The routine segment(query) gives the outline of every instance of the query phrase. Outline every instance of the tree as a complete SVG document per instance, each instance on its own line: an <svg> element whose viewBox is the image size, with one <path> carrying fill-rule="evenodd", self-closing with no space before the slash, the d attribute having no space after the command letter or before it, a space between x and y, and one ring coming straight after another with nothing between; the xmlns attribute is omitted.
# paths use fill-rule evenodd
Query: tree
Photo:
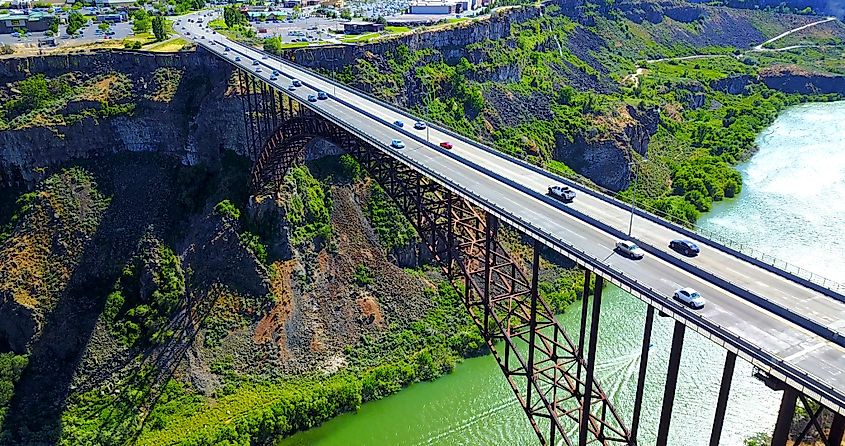
<svg viewBox="0 0 845 446"><path fill-rule="evenodd" d="M110 24L106 22L103 22L98 25L98 29L104 33L105 34L107 34L110 30Z"/></svg>
<svg viewBox="0 0 845 446"><path fill-rule="evenodd" d="M53 35L58 35L59 29L58 31L59 26L58 19L53 19L49 27L49 31L51 31Z"/></svg>
<svg viewBox="0 0 845 446"><path fill-rule="evenodd" d="M137 34L149 32L151 28L151 19L148 13L145 9L138 9L133 15L133 32Z"/></svg>
<svg viewBox="0 0 845 446"><path fill-rule="evenodd" d="M386 25L387 25L387 20L385 17L381 16L379 16L376 20L375 22L379 24Z"/></svg>
<svg viewBox="0 0 845 446"><path fill-rule="evenodd" d="M71 11L68 16L68 25L66 31L68 35L72 35L76 33L87 21L82 14L76 11Z"/></svg>
<svg viewBox="0 0 845 446"><path fill-rule="evenodd" d="M347 9L343 9L341 12L340 17L343 19L347 20L351 20L352 16L350 11Z"/></svg>
<svg viewBox="0 0 845 446"><path fill-rule="evenodd" d="M232 28L241 25L245 25L249 23L246 17L239 9L236 5L231 5L224 7L224 21L227 27L231 29Z"/></svg>
<svg viewBox="0 0 845 446"><path fill-rule="evenodd" d="M164 41L167 37L167 33L165 27L164 18L160 16L155 16L152 20L152 28L156 41Z"/></svg>

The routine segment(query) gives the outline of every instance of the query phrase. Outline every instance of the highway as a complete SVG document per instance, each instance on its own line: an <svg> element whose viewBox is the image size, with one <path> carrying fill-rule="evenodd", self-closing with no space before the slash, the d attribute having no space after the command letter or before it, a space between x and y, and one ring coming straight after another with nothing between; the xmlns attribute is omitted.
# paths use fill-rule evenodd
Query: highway
<svg viewBox="0 0 845 446"><path fill-rule="evenodd" d="M238 44L186 20L194 15L182 17L181 24L173 27L203 47L271 84L379 148L414 165L432 172L496 214L518 216L515 226L529 234L545 234L540 240L558 250L572 248L584 253L591 262L611 269L662 296L661 304L673 313L685 313L670 302L675 289L688 286L697 290L708 300L705 308L678 320L701 318L748 342L783 361L783 365L754 362L767 370L799 369L799 374L806 372L822 396L836 399L825 404L843 412L845 388L845 350L835 336L823 337L749 300L745 293L762 298L790 310L798 316L837 333L845 333L845 303L720 250L699 244L702 249L700 256L688 258L668 249L668 241L685 236L670 228L638 216L633 221L633 237L654 249L641 260L629 260L614 252L613 248L618 238L613 230L627 232L630 208L614 204L586 193L580 193L571 204L552 203L543 198L549 185L558 184L553 178L434 128L414 130L415 117L384 105L348 88L336 86L304 69L265 56L261 51ZM742 289L745 294L708 279L699 270L711 273ZM308 102L307 96L316 94L317 89L327 92L330 99ZM305 84L294 91L286 90L294 77ZM398 150L389 146L392 139L401 139L407 147ZM447 140L455 146L448 152L437 144ZM279 70L278 80L270 81L272 70ZM406 123L402 129L392 124L397 119ZM590 218L607 226L591 224ZM801 390L800 383L790 382Z"/></svg>

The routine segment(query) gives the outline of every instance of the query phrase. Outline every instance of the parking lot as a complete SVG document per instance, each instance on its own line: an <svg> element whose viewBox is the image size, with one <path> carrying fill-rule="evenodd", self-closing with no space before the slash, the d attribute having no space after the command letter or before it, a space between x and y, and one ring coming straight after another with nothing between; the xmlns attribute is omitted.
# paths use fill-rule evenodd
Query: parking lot
<svg viewBox="0 0 845 446"><path fill-rule="evenodd" d="M133 35L130 23L126 22L111 24L110 30L115 34L107 36L97 33L98 24L90 23L87 26L81 29L79 37L72 37L67 35L66 26L60 24L59 31L59 35L56 39L56 43L60 46L77 45L99 41L110 39L122 39L127 37ZM34 48L38 46L38 41L47 37L45 32L32 32L27 37L21 38L16 34L0 34L0 44L9 45L15 47L27 47Z"/></svg>
<svg viewBox="0 0 845 446"><path fill-rule="evenodd" d="M285 42L301 41L302 38L307 41L330 40L336 39L337 34L330 33L330 30L342 31L342 24L336 20L320 17L308 17L304 18L296 19L293 22L279 21L275 23L271 22L258 22L253 24L259 36L266 37L279 36Z"/></svg>

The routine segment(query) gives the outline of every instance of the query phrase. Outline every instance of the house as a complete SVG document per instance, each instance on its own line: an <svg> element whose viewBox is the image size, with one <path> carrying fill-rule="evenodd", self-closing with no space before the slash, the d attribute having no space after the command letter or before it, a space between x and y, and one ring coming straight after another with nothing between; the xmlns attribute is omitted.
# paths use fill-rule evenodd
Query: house
<svg viewBox="0 0 845 446"><path fill-rule="evenodd" d="M135 0L94 0L96 6L101 7L127 7L135 5Z"/></svg>
<svg viewBox="0 0 845 446"><path fill-rule="evenodd" d="M10 34L16 32L20 29L24 29L28 32L38 32L48 30L53 21L57 19L51 14L43 12L32 12L28 14L20 12L14 12L12 13L0 14L0 34Z"/></svg>
<svg viewBox="0 0 845 446"><path fill-rule="evenodd" d="M351 21L343 24L344 32L346 34L359 34L371 32L378 32L384 30L384 25L376 23L369 22L355 21Z"/></svg>
<svg viewBox="0 0 845 446"><path fill-rule="evenodd" d="M97 14L94 19L94 23L118 23L128 21L128 15L126 12L120 11L121 12L102 14Z"/></svg>

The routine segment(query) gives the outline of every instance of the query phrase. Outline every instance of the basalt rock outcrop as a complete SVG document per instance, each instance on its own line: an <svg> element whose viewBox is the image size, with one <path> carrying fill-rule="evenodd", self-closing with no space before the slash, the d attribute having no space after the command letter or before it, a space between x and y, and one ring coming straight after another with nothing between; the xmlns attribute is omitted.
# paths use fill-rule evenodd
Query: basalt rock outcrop
<svg viewBox="0 0 845 446"><path fill-rule="evenodd" d="M81 82L112 73L120 73L121 82L130 83L132 91L115 105L133 106L132 111L117 116L102 117L103 102L96 100L74 100L43 113L49 117L60 116L66 118L54 124L26 123L12 123L9 129L0 132L0 185L30 185L43 178L53 168L71 159L86 159L123 152L153 152L176 157L185 165L193 165L203 162L214 162L221 149L243 151L245 137L241 101L228 86L233 69L227 63L201 50L171 54L156 54L119 51L9 59L0 61L0 84L5 86L35 74L42 74L48 79L72 72L76 81ZM157 76L164 69L172 76Z"/></svg>
<svg viewBox="0 0 845 446"><path fill-rule="evenodd" d="M779 65L760 70L760 81L770 88L789 93L812 94L836 94L845 95L845 76L815 72L811 72L794 65Z"/></svg>

